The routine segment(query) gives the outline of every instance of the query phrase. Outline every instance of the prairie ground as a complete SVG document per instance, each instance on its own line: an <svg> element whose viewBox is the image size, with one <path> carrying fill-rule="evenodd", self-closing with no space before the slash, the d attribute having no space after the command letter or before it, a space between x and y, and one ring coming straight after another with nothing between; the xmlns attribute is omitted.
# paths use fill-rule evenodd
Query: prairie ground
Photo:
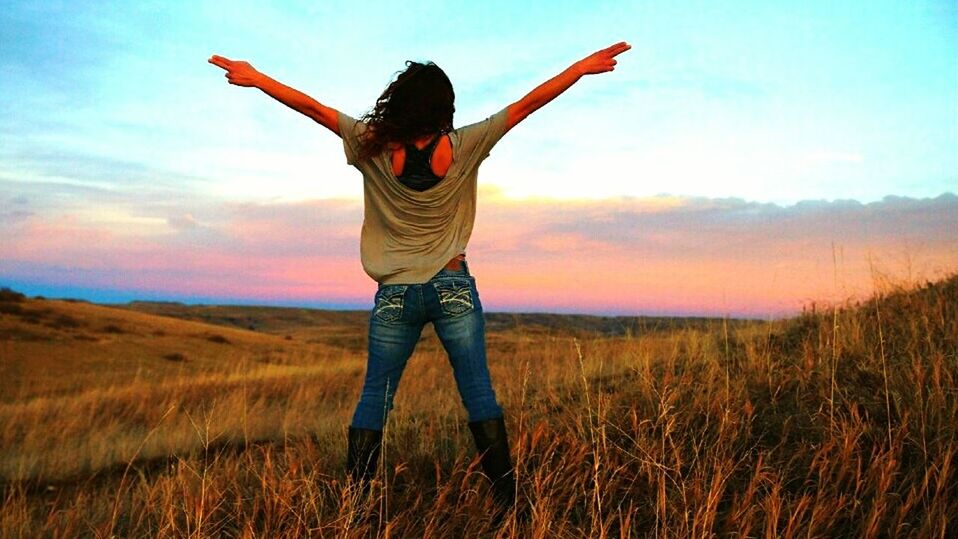
<svg viewBox="0 0 958 539"><path fill-rule="evenodd" d="M427 330L405 372L386 428L382 467L368 497L362 500L343 474L346 430L362 384L366 313L142 303L119 306L25 297L8 290L0 292L0 534L4 537L647 537L765 536L770 537L945 537L954 534L958 502L958 388L958 276L935 283L884 289L868 301L808 311L794 319L775 321L634 319L488 314L489 361L495 389L505 412L520 488L520 503L529 509L530 519L492 530L488 517L492 506L446 357L432 330Z"/></svg>

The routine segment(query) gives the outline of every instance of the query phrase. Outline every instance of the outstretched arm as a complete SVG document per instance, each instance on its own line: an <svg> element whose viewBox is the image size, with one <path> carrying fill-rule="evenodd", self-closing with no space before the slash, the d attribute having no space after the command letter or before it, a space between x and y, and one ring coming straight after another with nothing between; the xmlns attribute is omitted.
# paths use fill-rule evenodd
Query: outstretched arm
<svg viewBox="0 0 958 539"><path fill-rule="evenodd" d="M570 87L584 75L601 73L614 70L616 63L615 56L630 49L630 45L625 42L621 42L596 52L583 59L578 61L558 75L540 85L518 101L508 106L506 125L506 132L530 114L552 100Z"/></svg>
<svg viewBox="0 0 958 539"><path fill-rule="evenodd" d="M214 55L207 61L227 71L225 75L230 84L247 87L255 87L291 108L311 118L329 129L335 134L340 135L338 124L338 110L325 106L309 96L291 87L285 85L256 70L247 61L230 60L222 56Z"/></svg>

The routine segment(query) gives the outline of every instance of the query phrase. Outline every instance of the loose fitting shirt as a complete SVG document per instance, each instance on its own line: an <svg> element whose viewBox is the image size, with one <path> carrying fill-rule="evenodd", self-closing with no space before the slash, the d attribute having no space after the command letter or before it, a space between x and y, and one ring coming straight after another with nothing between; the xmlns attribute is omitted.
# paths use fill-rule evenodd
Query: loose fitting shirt
<svg viewBox="0 0 958 539"><path fill-rule="evenodd" d="M364 219L361 234L360 250L363 268L372 279L383 284L414 284L426 282L445 266L448 261L458 254L464 252L472 231L476 207L478 167L505 132L507 107L481 121L458 128L448 133L452 148L452 162L445 176L434 186L424 191L417 191L402 184L392 172L391 151L385 150L378 155L362 161L357 160L360 138L369 126L339 111L338 123L348 164L357 168L362 173L364 185Z"/></svg>

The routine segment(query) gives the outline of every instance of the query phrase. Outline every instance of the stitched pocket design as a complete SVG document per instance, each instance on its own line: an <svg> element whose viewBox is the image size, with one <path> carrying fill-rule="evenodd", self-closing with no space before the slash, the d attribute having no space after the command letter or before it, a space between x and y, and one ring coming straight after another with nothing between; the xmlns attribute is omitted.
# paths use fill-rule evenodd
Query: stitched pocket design
<svg viewBox="0 0 958 539"><path fill-rule="evenodd" d="M446 314L451 315L457 315L464 314L474 309L474 300L470 281L466 279L444 279L435 281L434 280L433 285L437 293L440 303L442 311Z"/></svg>
<svg viewBox="0 0 958 539"><path fill-rule="evenodd" d="M374 312L374 316L378 319L384 322L394 322L398 320L402 317L404 296L408 285L388 285L381 288L377 291Z"/></svg>

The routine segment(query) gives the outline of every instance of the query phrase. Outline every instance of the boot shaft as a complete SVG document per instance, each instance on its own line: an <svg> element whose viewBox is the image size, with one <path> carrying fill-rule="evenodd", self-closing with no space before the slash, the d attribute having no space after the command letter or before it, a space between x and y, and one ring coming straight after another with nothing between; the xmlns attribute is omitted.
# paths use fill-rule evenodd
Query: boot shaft
<svg viewBox="0 0 958 539"><path fill-rule="evenodd" d="M505 507L513 505L516 495L516 488L514 472L511 460L508 439L504 418L499 418L468 423L480 456L480 460L483 470L488 477L492 484L493 495L500 507Z"/></svg>
<svg viewBox="0 0 958 539"><path fill-rule="evenodd" d="M377 470L382 441L382 431L354 427L350 426L348 433L347 462L347 471L355 481L367 482L375 476Z"/></svg>

